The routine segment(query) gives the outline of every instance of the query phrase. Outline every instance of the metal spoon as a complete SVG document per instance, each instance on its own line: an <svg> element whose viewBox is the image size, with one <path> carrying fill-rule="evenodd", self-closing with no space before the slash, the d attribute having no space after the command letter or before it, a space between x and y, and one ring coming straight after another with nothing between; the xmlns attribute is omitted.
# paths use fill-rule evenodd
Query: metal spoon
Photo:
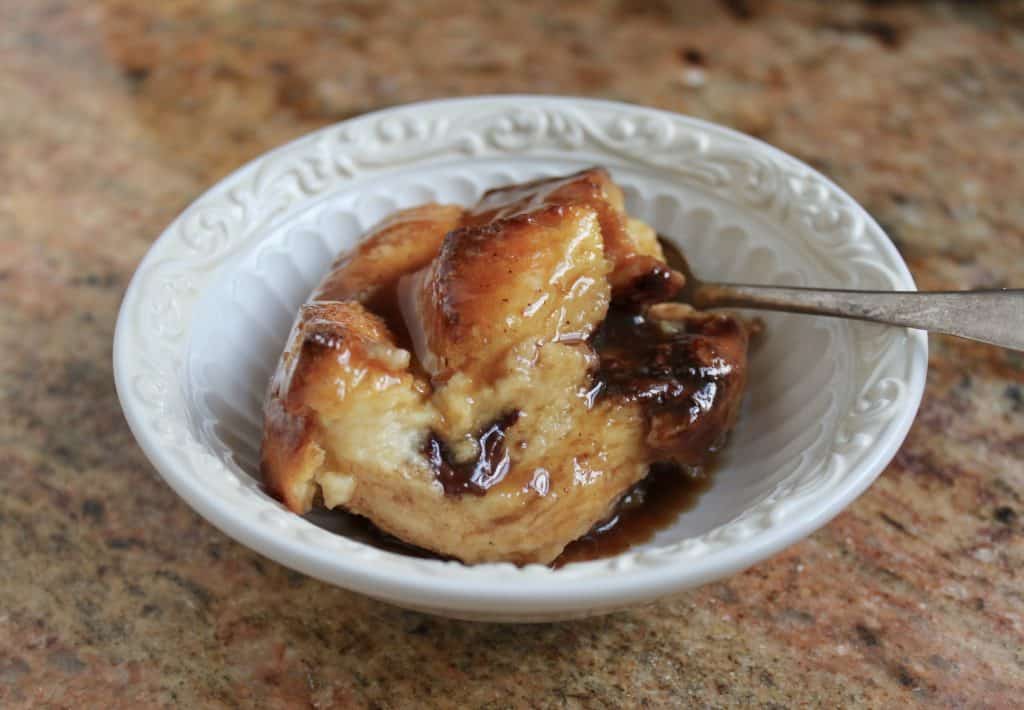
<svg viewBox="0 0 1024 710"><path fill-rule="evenodd" d="M1010 289L940 292L867 291L718 283L701 281L693 273L681 252L667 240L661 238L667 263L685 276L686 284L676 298L699 309L728 307L789 312L847 318L926 330L980 341L1011 349L1024 350L1024 289Z"/></svg>

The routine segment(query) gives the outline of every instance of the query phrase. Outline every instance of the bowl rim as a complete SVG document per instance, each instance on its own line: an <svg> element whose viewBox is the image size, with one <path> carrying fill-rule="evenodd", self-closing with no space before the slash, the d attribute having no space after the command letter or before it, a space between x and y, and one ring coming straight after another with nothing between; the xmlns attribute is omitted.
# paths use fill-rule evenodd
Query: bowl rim
<svg viewBox="0 0 1024 710"><path fill-rule="evenodd" d="M771 556L825 525L863 492L878 477L896 453L912 425L923 394L927 369L927 335L922 331L908 330L908 387L903 406L861 465L848 473L827 499L807 514L774 523L764 534L718 553L683 563L631 568L627 573L599 578L552 574L541 576L522 575L523 584L510 584L507 575L497 575L493 582L475 577L468 582L457 571L471 569L455 562L438 562L445 568L443 574L399 574L378 570L357 557L350 559L280 535L272 527L259 525L203 490L195 477L178 474L177 467L128 394L131 350L127 341L129 307L138 299L143 275L157 257L157 246L166 239L186 208L160 234L139 264L125 292L118 314L113 345L114 381L124 415L135 438L162 478L186 503L217 528L249 548L284 565L330 583L397 604L441 611L491 612L497 608L510 614L538 612L565 613L611 608L653 600L733 574ZM515 94L500 94L441 99L410 103L370 112L308 133L251 159L197 196L190 206L241 178L259 162L283 154L341 127L413 111L442 108L455 110L496 101L522 106L570 103L576 109L613 109L666 117L746 143L797 164L836 193L884 238L875 245L906 290L916 290L912 275L888 235L859 203L825 176L798 159L758 139L717 124L670 111L622 102L571 96Z"/></svg>

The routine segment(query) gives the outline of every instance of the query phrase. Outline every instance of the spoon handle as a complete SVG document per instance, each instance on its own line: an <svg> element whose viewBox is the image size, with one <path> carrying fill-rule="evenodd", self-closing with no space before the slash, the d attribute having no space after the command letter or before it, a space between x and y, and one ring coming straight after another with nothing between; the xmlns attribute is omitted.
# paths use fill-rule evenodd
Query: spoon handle
<svg viewBox="0 0 1024 710"><path fill-rule="evenodd" d="M701 283L692 295L693 305L698 308L730 307L790 312L848 318L920 329L972 339L1016 350L1024 350L1024 289L1010 289L952 292L884 292L706 283Z"/></svg>

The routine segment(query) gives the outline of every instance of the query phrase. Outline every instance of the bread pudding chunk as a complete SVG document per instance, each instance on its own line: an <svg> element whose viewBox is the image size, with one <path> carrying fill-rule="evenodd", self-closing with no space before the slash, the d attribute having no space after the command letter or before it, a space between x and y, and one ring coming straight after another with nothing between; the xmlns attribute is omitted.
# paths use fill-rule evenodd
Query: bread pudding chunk
<svg viewBox="0 0 1024 710"><path fill-rule="evenodd" d="M602 169L590 169L577 174L491 190L471 209L433 204L399 212L373 230L358 247L340 256L297 318L267 395L260 468L267 488L298 514L318 504L364 516L385 532L405 542L465 562L550 563L569 544L607 518L621 498L657 464L698 465L720 445L736 417L746 374L747 330L743 322L727 315L698 313L684 304L668 302L682 287L683 276L667 266L654 230L625 214L622 192Z"/></svg>

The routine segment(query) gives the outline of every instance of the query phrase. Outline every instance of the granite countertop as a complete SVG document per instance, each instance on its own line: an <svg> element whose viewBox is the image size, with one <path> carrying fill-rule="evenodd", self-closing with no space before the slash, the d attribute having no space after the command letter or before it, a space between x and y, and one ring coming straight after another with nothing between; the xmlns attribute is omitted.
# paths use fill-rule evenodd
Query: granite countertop
<svg viewBox="0 0 1024 710"><path fill-rule="evenodd" d="M542 2L407 2L289 3L0 0L0 687L1 707L230 707L587 706L1018 706L1024 689L1024 356L942 336L931 338L930 374L919 416L901 451L873 487L835 521L800 544L738 576L643 609L548 626L501 626L448 621L390 607L303 577L246 550L197 517L156 475L129 433L115 397L110 362L115 313L134 267L164 226L215 179L273 146L326 124L376 108L430 97L514 91L591 95L663 107L721 122L763 138L824 171L866 206L890 233L923 289L1024 286L1024 12L1019 3L850 3L610 1L560 4L556 12Z"/></svg>

